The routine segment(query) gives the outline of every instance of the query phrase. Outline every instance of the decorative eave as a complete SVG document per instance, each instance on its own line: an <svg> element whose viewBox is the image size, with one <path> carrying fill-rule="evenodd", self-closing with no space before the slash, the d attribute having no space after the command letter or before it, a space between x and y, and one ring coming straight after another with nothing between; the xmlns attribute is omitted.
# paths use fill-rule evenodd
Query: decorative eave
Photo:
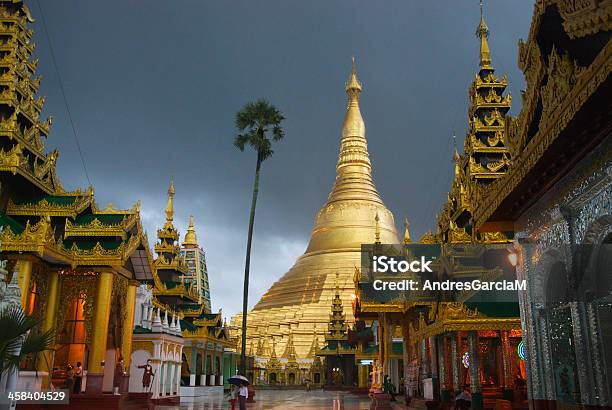
<svg viewBox="0 0 612 410"><path fill-rule="evenodd" d="M17 234L13 232L10 226L6 226L0 235L0 240L3 252L13 252L24 253L29 252L34 253L45 259L50 259L68 264L72 263L72 257L69 252L62 247L60 242L55 240L54 230L49 221L43 217L36 224L32 225L28 221L23 232Z"/></svg>
<svg viewBox="0 0 612 410"><path fill-rule="evenodd" d="M64 234L64 238L77 236L82 237L82 236L103 237L107 236L114 237L120 237L125 240L127 236L126 230L124 222L113 224L105 224L95 217L91 222L81 225L75 225L70 219L66 219ZM137 218L131 217L133 224Z"/></svg>
<svg viewBox="0 0 612 410"><path fill-rule="evenodd" d="M24 154L24 146L18 143L7 151L0 149L0 171L9 172L14 175L19 174L44 192L51 195L61 192L61 185L55 173L55 161L58 155L49 155L42 164L35 160L33 168L29 163L27 158Z"/></svg>
<svg viewBox="0 0 612 410"><path fill-rule="evenodd" d="M184 318L184 314L180 310L176 310L170 307L169 305L161 303L161 302L154 296L153 295L152 302L153 307L167 311L168 311L168 313L172 315L176 315L179 319L183 319Z"/></svg>
<svg viewBox="0 0 612 410"><path fill-rule="evenodd" d="M188 270L187 266L183 262L181 258L177 256L170 261L165 258L162 253L154 262L154 266L156 267L156 270L174 270L181 274L187 274Z"/></svg>
<svg viewBox="0 0 612 410"><path fill-rule="evenodd" d="M414 337L418 339L439 335L447 332L460 331L497 330L508 330L521 329L521 322L520 318L491 318L483 317L481 318L455 319L446 319L438 320L430 325L415 331Z"/></svg>
<svg viewBox="0 0 612 410"><path fill-rule="evenodd" d="M52 195L60 197L75 196L74 202L66 204L57 204L49 202L46 198L44 198L35 203L15 204L11 198L9 199L6 214L16 216L46 216L69 217L74 218L88 207L92 205L94 197L92 187L86 192L77 191L68 193L63 193Z"/></svg>
<svg viewBox="0 0 612 410"><path fill-rule="evenodd" d="M575 68L573 78L567 78L567 84L558 84L551 82L530 94L519 117L513 122L510 133L510 139L515 143L513 165L505 176L494 182L472 199L475 207L473 213L476 229L488 221L514 217L511 215L499 215L492 218L503 206L507 212L517 213L529 203L521 204L521 209L510 210L517 205L515 200L510 200L510 195L517 191L520 185L531 184L532 180L527 180L526 176L533 170L550 147L554 145L562 132L591 97L608 80L612 65L612 42L609 40L588 68ZM541 95L543 109L548 115L542 115L537 132L527 143L523 142L531 122L530 115L533 100L538 100ZM547 69L538 57L529 67L522 63L527 78L529 94L529 85L542 75ZM536 46L527 47L523 42L519 47L519 58L523 61L529 58L529 54L535 55L539 53ZM584 144L595 144L594 136L586 132L589 139ZM559 74L548 72L549 78L557 78ZM561 174L557 172L551 178L561 178ZM552 54L557 52L553 48L549 60L553 59ZM565 158L564 165L569 164L569 158ZM557 69L553 64L548 71ZM567 89L567 93L561 93L562 89ZM534 200L532 194L529 200ZM554 57L559 59L564 57Z"/></svg>
<svg viewBox="0 0 612 410"><path fill-rule="evenodd" d="M197 302L199 299L193 287L187 287L181 283L172 288L168 288L163 282L159 282L159 287L156 280L156 285L154 289L154 296L174 296L183 297L191 300Z"/></svg>

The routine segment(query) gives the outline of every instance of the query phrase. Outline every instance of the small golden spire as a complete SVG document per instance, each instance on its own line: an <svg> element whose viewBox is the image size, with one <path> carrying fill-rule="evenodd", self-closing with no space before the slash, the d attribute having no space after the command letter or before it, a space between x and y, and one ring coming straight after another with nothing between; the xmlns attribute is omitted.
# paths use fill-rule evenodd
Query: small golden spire
<svg viewBox="0 0 612 410"><path fill-rule="evenodd" d="M458 177L460 173L460 156L457 149L456 138L454 131L452 136L453 140L454 149L453 158L455 168L455 177Z"/></svg>
<svg viewBox="0 0 612 410"><path fill-rule="evenodd" d="M412 242L410 236L409 227L410 225L407 218L405 218L405 229L404 240L404 244L408 244Z"/></svg>
<svg viewBox="0 0 612 410"><path fill-rule="evenodd" d="M173 199L175 191L174 188L173 180L171 180L170 183L168 190L168 201L166 211L166 221L168 222L172 222L173 220Z"/></svg>
<svg viewBox="0 0 612 410"><path fill-rule="evenodd" d="M352 60L352 67L350 76L348 81L346 84L345 89L349 97L358 97L362 89L362 85L357 79L355 59L353 55Z"/></svg>
<svg viewBox="0 0 612 410"><path fill-rule="evenodd" d="M476 33L477 37L481 39L480 48L480 68L489 70L492 69L491 64L490 52L487 40L489 34L489 30L484 20L483 13L483 2L484 1L480 0L480 21Z"/></svg>
<svg viewBox="0 0 612 410"><path fill-rule="evenodd" d="M198 246L197 238L196 234L192 215L190 215L189 221L189 225L182 245L194 247L192 246Z"/></svg>

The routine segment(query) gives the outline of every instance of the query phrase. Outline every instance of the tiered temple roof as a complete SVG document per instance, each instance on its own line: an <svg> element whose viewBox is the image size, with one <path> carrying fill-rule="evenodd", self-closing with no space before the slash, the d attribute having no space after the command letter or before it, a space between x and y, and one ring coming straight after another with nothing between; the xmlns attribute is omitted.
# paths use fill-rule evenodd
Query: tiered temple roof
<svg viewBox="0 0 612 410"><path fill-rule="evenodd" d="M157 231L158 240L155 246L155 251L158 256L154 263L156 268L153 280L154 284L153 293L156 300L161 304L176 312L181 319L180 323L183 337L192 339L209 340L213 339L218 342L230 344L225 324L223 320L221 310L217 313L210 313L205 305L200 300L195 283L186 283L185 278L187 267L183 258L180 253L179 239L180 235L174 225L174 184L171 180L168 190L168 200L166 210L166 220L162 228ZM188 230L187 240L191 239Z"/></svg>
<svg viewBox="0 0 612 410"><path fill-rule="evenodd" d="M26 26L33 20L27 7L20 1L2 1L0 7L0 225L4 227L1 236L3 252L35 255L49 262L75 269L81 266L114 266L128 277L149 281L152 277L152 260L141 224L138 203L128 210L119 210L110 205L102 209L96 204L93 188L68 192L64 190L56 174L57 149L47 153L45 147L52 118L41 119L41 113L45 98L36 96L41 78L35 74L38 60L30 57L36 46L31 42L33 31Z"/></svg>
<svg viewBox="0 0 612 410"><path fill-rule="evenodd" d="M481 7L481 15L476 34L480 41L479 69L469 89L470 102L468 110L468 130L464 142L464 152L460 155L455 147L453 158L454 164L454 180L446 202L438 216L435 241L449 243L471 243L475 242L502 243L510 241L512 237L511 229L500 227L477 233L473 229L472 217L473 207L487 185L506 174L511 164L511 155L507 144L506 129L507 114L510 108L511 100L510 94L503 95L507 84L507 78L505 73L500 80L496 75L492 65L488 43L489 30L484 20ZM424 243L434 242L431 234L423 238Z"/></svg>

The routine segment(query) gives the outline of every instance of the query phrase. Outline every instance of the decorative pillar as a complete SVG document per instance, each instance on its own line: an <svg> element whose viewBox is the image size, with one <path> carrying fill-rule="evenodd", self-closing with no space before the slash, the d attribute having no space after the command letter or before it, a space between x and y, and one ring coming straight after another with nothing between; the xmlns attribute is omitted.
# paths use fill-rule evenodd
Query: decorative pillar
<svg viewBox="0 0 612 410"><path fill-rule="evenodd" d="M456 333L451 334L451 358L453 379L452 383L454 383L452 387L455 394L459 393L461 387L460 384L460 371L459 360L460 336L459 332L454 332Z"/></svg>
<svg viewBox="0 0 612 410"><path fill-rule="evenodd" d="M610 405L610 393L607 387L606 378L605 362L603 358L605 354L605 348L603 344L597 309L593 302L585 302L585 309L587 330L586 334L589 339L589 342L593 365L593 371L597 392L598 402L593 404L605 407Z"/></svg>
<svg viewBox="0 0 612 410"><path fill-rule="evenodd" d="M410 346L410 341L409 322L404 319L401 323L403 342L402 357L403 359L404 387L407 404L409 399L413 394L412 390L409 387L408 379L410 367L410 354L409 350Z"/></svg>
<svg viewBox="0 0 612 410"><path fill-rule="evenodd" d="M138 281L130 281L128 284L127 291L125 298L126 315L125 317L126 321L122 325L122 339L121 352L124 362L125 371L129 372L131 362L132 338L134 325L136 290L139 285Z"/></svg>
<svg viewBox="0 0 612 410"><path fill-rule="evenodd" d="M177 373L175 390L176 394L180 395L181 376L182 358L183 350L183 346L179 347L179 356L178 354L179 361L177 367Z"/></svg>
<svg viewBox="0 0 612 410"><path fill-rule="evenodd" d="M506 329L500 332L501 344L502 370L502 374L503 378L501 382L503 387L503 395L504 399L508 400L512 400L513 394L511 376L511 361L509 343L509 333Z"/></svg>
<svg viewBox="0 0 612 410"><path fill-rule="evenodd" d="M172 395L174 389L174 385L175 379L174 380L175 374L175 370L176 364L174 361L170 361L172 362L169 362L169 370L168 372L169 376L169 380L167 384L167 387L166 392L170 395Z"/></svg>
<svg viewBox="0 0 612 410"><path fill-rule="evenodd" d="M196 386L196 377L198 369L197 368L197 349L194 345L190 349L186 350L186 354L189 355L190 369L190 375L189 386L193 387Z"/></svg>
<svg viewBox="0 0 612 410"><path fill-rule="evenodd" d="M437 336L430 336L429 339L430 359L430 363L433 391L435 401L440 399L439 377L438 364L437 341Z"/></svg>
<svg viewBox="0 0 612 410"><path fill-rule="evenodd" d="M446 362L448 354L448 341L446 335L441 335L441 337L438 337L438 363L439 373L440 395L440 401L444 403L450 402L451 396L448 383L447 364Z"/></svg>
<svg viewBox="0 0 612 410"><path fill-rule="evenodd" d="M478 344L478 336L477 331L468 331L468 344L470 359L469 369L470 373L470 386L472 397L472 409L483 409L483 401L481 387L481 381L479 376L480 356L480 350Z"/></svg>
<svg viewBox="0 0 612 410"><path fill-rule="evenodd" d="M596 400L594 393L595 385L594 376L589 362L590 354L588 347L588 343L585 332L586 328L586 323L584 303L582 302L573 301L569 303L571 311L571 315L573 335L573 341L576 358L576 362L581 364L577 366L578 380L580 387L581 400L584 405L596 405Z"/></svg>
<svg viewBox="0 0 612 410"><path fill-rule="evenodd" d="M95 306L93 321L90 353L89 353L86 389L87 393L97 394L102 392L102 385L104 372L103 363L106 353L106 344L108 332L108 324L109 320L112 290L113 275L113 271L104 271L99 273L96 296L94 300Z"/></svg>
<svg viewBox="0 0 612 410"><path fill-rule="evenodd" d="M30 296L30 288L31 276L33 264L31 260L27 259L22 259L17 262L18 277L18 281L19 287L21 291L21 306L25 311L27 301Z"/></svg>
<svg viewBox="0 0 612 410"><path fill-rule="evenodd" d="M152 359L154 375L155 376L152 381L153 384L152 389L152 398L159 398L161 395L161 380L163 372L162 362L161 357L161 342L154 339L153 344L153 359Z"/></svg>
<svg viewBox="0 0 612 410"><path fill-rule="evenodd" d="M428 358L427 340L425 337L420 341L421 345L421 354L420 352L421 360L421 369L422 379L428 378L430 375L430 370Z"/></svg>
<svg viewBox="0 0 612 410"><path fill-rule="evenodd" d="M56 328L56 315L59 297L59 276L57 272L53 271L48 274L46 307L41 330L45 332ZM54 350L49 350L40 353L38 357L39 358L36 370L48 373L43 378L42 388L49 388L53 366L54 354Z"/></svg>

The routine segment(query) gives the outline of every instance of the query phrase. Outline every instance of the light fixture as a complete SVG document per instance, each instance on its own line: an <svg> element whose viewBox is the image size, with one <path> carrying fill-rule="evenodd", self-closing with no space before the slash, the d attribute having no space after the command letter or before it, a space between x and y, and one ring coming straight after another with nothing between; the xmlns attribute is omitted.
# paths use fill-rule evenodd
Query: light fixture
<svg viewBox="0 0 612 410"><path fill-rule="evenodd" d="M516 267L518 262L518 257L517 253L511 251L508 255L508 259L510 263L513 267Z"/></svg>

